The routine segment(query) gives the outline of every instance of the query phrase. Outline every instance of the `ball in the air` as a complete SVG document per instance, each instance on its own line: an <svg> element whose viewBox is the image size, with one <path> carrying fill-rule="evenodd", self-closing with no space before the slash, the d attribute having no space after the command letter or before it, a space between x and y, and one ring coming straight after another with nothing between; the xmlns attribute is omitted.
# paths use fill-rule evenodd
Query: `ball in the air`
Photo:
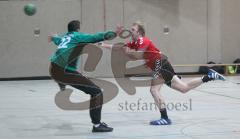
<svg viewBox="0 0 240 139"><path fill-rule="evenodd" d="M24 11L26 15L30 16L34 15L37 11L37 9L35 5L33 4L28 4L24 6Z"/></svg>

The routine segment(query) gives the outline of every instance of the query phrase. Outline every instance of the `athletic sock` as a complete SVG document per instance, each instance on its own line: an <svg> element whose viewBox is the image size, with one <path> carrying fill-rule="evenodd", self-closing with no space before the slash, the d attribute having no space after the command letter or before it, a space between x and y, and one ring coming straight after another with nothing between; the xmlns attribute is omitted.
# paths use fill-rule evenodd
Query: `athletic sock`
<svg viewBox="0 0 240 139"><path fill-rule="evenodd" d="M99 124L94 124L94 127L99 127L101 125Z"/></svg>
<svg viewBox="0 0 240 139"><path fill-rule="evenodd" d="M168 109L164 108L160 110L161 116L161 118L166 119L168 119L167 110Z"/></svg>
<svg viewBox="0 0 240 139"><path fill-rule="evenodd" d="M205 83L213 80L214 79L209 77L209 76L206 75L202 77L203 84L204 83Z"/></svg>

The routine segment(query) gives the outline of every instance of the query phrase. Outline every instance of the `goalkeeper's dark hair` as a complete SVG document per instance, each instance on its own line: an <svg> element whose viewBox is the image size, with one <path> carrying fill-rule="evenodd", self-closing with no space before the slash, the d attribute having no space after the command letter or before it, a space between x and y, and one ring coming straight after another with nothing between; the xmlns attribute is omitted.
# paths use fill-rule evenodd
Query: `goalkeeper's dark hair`
<svg viewBox="0 0 240 139"><path fill-rule="evenodd" d="M77 31L80 29L80 21L76 20L74 20L68 23L68 32Z"/></svg>

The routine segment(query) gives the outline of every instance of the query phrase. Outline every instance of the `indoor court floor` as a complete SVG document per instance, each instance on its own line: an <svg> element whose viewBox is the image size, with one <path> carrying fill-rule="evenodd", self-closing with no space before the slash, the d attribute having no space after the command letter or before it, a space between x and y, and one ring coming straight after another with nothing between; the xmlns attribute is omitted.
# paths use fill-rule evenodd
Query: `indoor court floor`
<svg viewBox="0 0 240 139"><path fill-rule="evenodd" d="M80 111L69 111L63 110L56 106L55 101L55 96L58 92L58 88L55 82L51 80L14 81L1 81L0 86L1 90L0 95L0 138L3 139L108 139L112 138L117 139L123 139L127 138L134 139L145 139L149 138L154 139L223 139L240 139L240 86L240 76L230 76L226 82L218 81L210 82L195 89L184 95L165 86L161 89L166 99L167 107L169 116L174 124L167 126L150 126L148 121L160 118L160 114L152 105L153 99L149 91L149 87L138 87L135 95L129 95L119 87L119 94L112 100L103 106L102 115L102 120L114 128L114 131L109 133L91 133L92 125L89 116L88 110ZM75 89L70 99L74 102L79 102L84 100L88 100L89 96L76 90ZM110 81L117 84L114 78L106 78L105 80Z"/></svg>

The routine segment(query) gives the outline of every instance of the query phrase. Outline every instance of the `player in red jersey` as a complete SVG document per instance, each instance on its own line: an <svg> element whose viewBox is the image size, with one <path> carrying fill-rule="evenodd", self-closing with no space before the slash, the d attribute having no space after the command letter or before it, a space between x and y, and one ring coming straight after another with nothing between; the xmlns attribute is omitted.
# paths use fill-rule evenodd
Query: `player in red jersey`
<svg viewBox="0 0 240 139"><path fill-rule="evenodd" d="M168 60L166 56L164 56L161 52L153 43L149 38L145 36L145 30L143 25L139 22L136 22L132 24L131 31L132 36L131 37L132 40L126 44L123 48L126 54L130 57L136 59L145 59L147 67L151 69L152 73L152 78L150 91L153 97L155 102L158 107L161 114L161 118L150 122L151 125L169 125L172 123L170 119L168 117L164 98L161 94L160 90L164 83L168 85L170 87L185 94L186 93L192 89L193 89L197 87L206 82L214 80L225 80L225 78L221 75L215 71L211 70L210 70L208 74L202 77L198 77L191 80L187 82L182 81L176 74L172 66ZM112 46L106 45L106 47L110 47Z"/></svg>

